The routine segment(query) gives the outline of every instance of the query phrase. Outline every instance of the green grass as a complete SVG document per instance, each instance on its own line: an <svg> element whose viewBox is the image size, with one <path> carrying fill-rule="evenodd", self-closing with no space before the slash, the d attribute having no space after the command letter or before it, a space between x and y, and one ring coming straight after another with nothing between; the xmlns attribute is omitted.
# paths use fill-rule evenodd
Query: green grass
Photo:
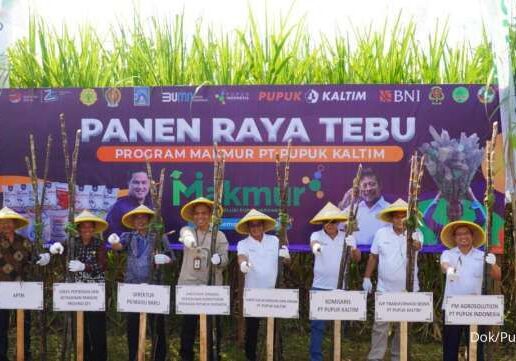
<svg viewBox="0 0 516 361"><path fill-rule="evenodd" d="M475 48L465 41L457 46L448 45L448 24L439 22L426 41L419 41L416 35L417 25L412 21L401 23L402 14L392 21L385 21L383 30L375 32L369 28L361 29L350 26L347 32L328 36L311 36L302 18L294 23L288 17L272 20L267 18L264 27L259 26L253 14L249 11L247 27L228 32L217 31L199 22L192 33L186 33L182 15L165 20L153 16L146 22L136 15L131 25L114 26L108 35L102 36L91 26L83 26L74 37L66 26L60 29L49 28L41 18L33 17L30 22L28 36L17 41L8 51L10 66L10 82L12 87L91 87L144 85L255 84L358 83L486 83L493 72L493 59L486 35Z"/></svg>

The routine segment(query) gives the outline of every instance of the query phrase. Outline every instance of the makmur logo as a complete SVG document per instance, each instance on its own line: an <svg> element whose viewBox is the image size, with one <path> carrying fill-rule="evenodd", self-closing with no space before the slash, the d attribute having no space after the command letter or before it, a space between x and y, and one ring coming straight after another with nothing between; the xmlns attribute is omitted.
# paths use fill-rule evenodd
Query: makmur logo
<svg viewBox="0 0 516 361"><path fill-rule="evenodd" d="M262 208L276 206L280 205L279 191L278 187L274 187L259 185L234 185L231 180L224 180L224 192L222 200L223 205L236 207L240 206L247 207L257 207ZM203 172L197 171L192 182L188 183L182 180L183 171L175 170L170 173L171 181L171 201L173 206L179 206L183 204L187 201L201 196L213 199L213 190L211 177L205 177ZM299 206L302 195L313 190L307 185L302 187L295 186L291 186L289 190L288 201L289 206Z"/></svg>

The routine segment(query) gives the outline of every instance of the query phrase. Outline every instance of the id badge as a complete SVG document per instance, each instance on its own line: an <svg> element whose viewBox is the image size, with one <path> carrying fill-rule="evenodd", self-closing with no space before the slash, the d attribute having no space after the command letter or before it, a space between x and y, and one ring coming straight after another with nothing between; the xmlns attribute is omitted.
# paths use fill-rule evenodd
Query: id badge
<svg viewBox="0 0 516 361"><path fill-rule="evenodd" d="M201 269L201 258L199 257L195 257L193 261L193 266L194 270L198 271L199 270Z"/></svg>

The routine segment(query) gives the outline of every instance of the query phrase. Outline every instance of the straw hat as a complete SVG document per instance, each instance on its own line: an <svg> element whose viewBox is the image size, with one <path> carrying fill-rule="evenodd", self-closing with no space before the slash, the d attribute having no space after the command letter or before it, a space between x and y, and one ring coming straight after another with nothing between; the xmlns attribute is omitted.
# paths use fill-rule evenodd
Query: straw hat
<svg viewBox="0 0 516 361"><path fill-rule="evenodd" d="M473 247L477 248L482 245L485 241L485 232L482 227L472 222L463 220L459 220L447 224L442 230L440 235L441 241L446 247L451 248L455 247L456 245L454 233L458 227L465 226L470 229L473 235Z"/></svg>
<svg viewBox="0 0 516 361"><path fill-rule="evenodd" d="M29 224L29 221L25 218L13 210L7 207L5 207L0 210L0 220L9 220L7 219L13 220L15 228L15 229L19 229L25 227Z"/></svg>
<svg viewBox="0 0 516 361"><path fill-rule="evenodd" d="M252 209L242 218L238 222L235 227L236 232L240 234L249 234L248 222L255 221L263 221L264 233L274 229L276 225L276 221L269 216L255 209Z"/></svg>
<svg viewBox="0 0 516 361"><path fill-rule="evenodd" d="M102 218L98 217L87 210L85 210L75 217L74 222L78 227L80 223L87 222L92 222L94 225L94 233L101 233L105 231L108 227L108 223L104 220Z"/></svg>
<svg viewBox="0 0 516 361"><path fill-rule="evenodd" d="M378 213L377 218L385 222L392 223L392 213L399 212L407 212L408 208L408 204L403 199L399 198L393 203Z"/></svg>
<svg viewBox="0 0 516 361"><path fill-rule="evenodd" d="M342 222L347 221L348 215L346 211L341 210L331 202L328 202L310 221L311 224L322 224L326 223L330 221L335 221Z"/></svg>
<svg viewBox="0 0 516 361"><path fill-rule="evenodd" d="M195 206L200 205L198 204L203 204L213 209L213 206L214 202L204 197L199 197L189 202L185 205L182 208L180 214L183 219L189 222L193 222L193 213ZM222 214L223 210L222 206L219 205L219 209L221 214Z"/></svg>
<svg viewBox="0 0 516 361"><path fill-rule="evenodd" d="M135 229L134 224L133 216L141 214L145 214L150 216L150 218L154 217L155 213L155 212L144 205L141 205L136 208L126 213L122 218L122 224L126 227L131 229Z"/></svg>

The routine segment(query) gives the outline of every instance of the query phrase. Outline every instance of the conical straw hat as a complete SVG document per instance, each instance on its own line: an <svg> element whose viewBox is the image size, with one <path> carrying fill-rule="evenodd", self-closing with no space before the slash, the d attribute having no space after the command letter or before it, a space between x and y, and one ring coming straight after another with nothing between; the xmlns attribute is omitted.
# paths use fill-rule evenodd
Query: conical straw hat
<svg viewBox="0 0 516 361"><path fill-rule="evenodd" d="M348 215L346 211L341 210L331 202L328 202L310 221L311 224L323 224L332 221L344 222L348 219Z"/></svg>
<svg viewBox="0 0 516 361"><path fill-rule="evenodd" d="M440 236L442 243L449 248L452 248L456 246L455 238L454 234L455 230L459 227L464 226L468 227L472 231L473 237L473 247L477 248L478 247L485 243L485 232L482 227L472 222L463 220L459 220L447 224L442 230Z"/></svg>
<svg viewBox="0 0 516 361"><path fill-rule="evenodd" d="M15 229L19 229L24 227L28 225L29 221L25 218L13 210L7 207L5 207L0 210L0 220L5 219L5 220L9 219L14 221Z"/></svg>
<svg viewBox="0 0 516 361"><path fill-rule="evenodd" d="M408 204L403 199L399 198L393 203L384 209L379 212L377 216L379 219L385 222L392 223L392 213L399 212L407 212L408 208Z"/></svg>
<svg viewBox="0 0 516 361"><path fill-rule="evenodd" d="M213 204L215 203L211 200L204 197L199 197L189 202L185 205L182 208L180 213L182 218L185 220L189 222L193 222L193 212L196 205L202 204L206 205L212 209L213 209ZM223 210L222 206L219 205L219 209L221 214L222 214Z"/></svg>
<svg viewBox="0 0 516 361"><path fill-rule="evenodd" d="M248 222L255 221L262 221L264 226L264 233L274 229L276 225L276 221L269 216L255 209L251 209L243 218L241 218L234 228L240 234L248 234L249 232Z"/></svg>
<svg viewBox="0 0 516 361"><path fill-rule="evenodd" d="M101 233L105 231L108 227L108 223L104 220L102 218L98 217L87 210L85 210L75 217L74 222L77 225L84 222L91 222L93 223L95 228L94 232L97 233Z"/></svg>
<svg viewBox="0 0 516 361"><path fill-rule="evenodd" d="M126 213L122 218L122 224L126 227L131 229L135 229L134 224L133 216L140 214L146 214L150 216L150 218L154 217L155 213L155 212L144 205L141 205L136 208Z"/></svg>

